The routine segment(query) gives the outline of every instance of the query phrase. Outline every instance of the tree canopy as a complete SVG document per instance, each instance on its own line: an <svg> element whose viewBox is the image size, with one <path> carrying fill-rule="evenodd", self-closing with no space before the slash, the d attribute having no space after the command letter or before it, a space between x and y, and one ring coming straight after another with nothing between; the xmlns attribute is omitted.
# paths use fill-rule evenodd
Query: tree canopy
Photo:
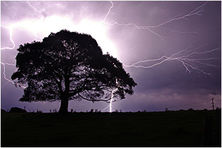
<svg viewBox="0 0 222 148"><path fill-rule="evenodd" d="M101 49L95 40L90 35L77 33L78 32L71 32L67 30L61 30L60 32L52 33L47 37L44 38L42 42L34 42L21 45L18 49L18 53L16 57L16 64L17 70L11 77L15 83L25 86L24 94L20 101L50 101L61 100L60 112L67 112L69 100L76 99L80 100L83 99L90 101L103 101L110 102L112 91L114 98L124 99L126 94L133 94L133 88L136 84L129 74L124 69L121 62L120 62L115 58L108 54L103 54Z"/></svg>

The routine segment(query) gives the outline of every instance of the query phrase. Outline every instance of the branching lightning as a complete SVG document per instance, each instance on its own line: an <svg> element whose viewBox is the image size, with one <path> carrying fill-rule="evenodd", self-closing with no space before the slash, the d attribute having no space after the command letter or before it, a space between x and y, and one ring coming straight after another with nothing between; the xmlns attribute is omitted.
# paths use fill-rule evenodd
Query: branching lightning
<svg viewBox="0 0 222 148"><path fill-rule="evenodd" d="M6 65L11 66L15 66L15 64L5 63L1 62L1 64L3 67L3 75L4 79L8 81L10 83L14 85L14 82L8 78L7 79L6 72Z"/></svg>
<svg viewBox="0 0 222 148"><path fill-rule="evenodd" d="M186 49L180 50L179 51L168 56L165 55L161 57L153 59L150 59L140 60L131 64L122 64L127 68L140 68L149 69L170 61L176 61L182 64L182 65L189 74L193 71L197 71L205 75L209 75L211 74L201 69L200 66L216 67L216 65L207 62L217 60L216 58L198 58L195 56L205 55L210 54L220 49L221 48L215 48L210 50L204 51L198 51L196 50L200 48L196 48L189 51L186 47ZM194 9L183 15L177 16L155 25L138 25L134 23L123 23L116 21L108 22L107 20L114 7L114 2L110 1L110 6L108 10L105 14L103 19L102 19L101 23L110 26L116 26L114 25L125 27L132 27L139 30L146 30L152 34L156 36L162 40L165 40L163 36L155 30L159 29L161 27L165 28L165 25L170 24L176 21L185 20L193 16L199 16L203 14L204 9L203 9L207 2L202 3L202 4ZM16 47L15 43L13 39L13 27L9 27L1 26L7 29L9 34L9 40L12 46L8 47L1 47L1 50L12 50ZM7 79L6 70L6 66L15 66L15 64L6 63L1 61L1 65L3 66L3 75L4 79L8 81L9 83L14 84L14 82L8 78ZM27 0L27 4L33 11L42 16L45 17L44 13L44 9L39 10L35 7L28 1ZM117 89L113 89L111 92L111 97L109 105L105 108L106 110L109 106L109 112L112 112L112 108L113 104L112 103L114 100L114 94L116 90ZM197 34L197 32L185 32L173 30L171 29L172 32L184 34ZM25 87L20 86L23 88Z"/></svg>
<svg viewBox="0 0 222 148"><path fill-rule="evenodd" d="M216 65L201 62L203 61L216 60L215 58L204 58L206 59L194 58L191 56L196 55L201 55L211 53L219 49L220 48L216 48L211 50L199 52L195 51L185 54L186 50L182 50L173 54L169 56L163 56L159 58L153 59L151 59L141 60L129 65L125 64L123 64L125 67L130 68L140 68L149 69L169 61L176 61L180 62L187 72L191 73L192 69L193 70L197 71L205 75L210 75L210 73L206 72L194 64L196 64L203 65L211 67L216 67ZM111 6L108 11L104 18L104 22L108 25L116 25L125 27L128 26L134 27L136 29L142 30L146 30L163 40L164 40L163 36L152 29L157 29L160 27L164 27L164 25L169 24L175 21L183 20L193 16L198 16L202 15L203 9L203 7L208 3L206 2L202 3L201 5L190 11L188 13L181 16L178 16L163 22L156 25L138 25L134 23L120 23L116 21L111 22L113 23L107 22L105 22L111 11L111 10L114 6L113 2L111 0ZM184 33L197 34L197 32L184 32L172 30L171 31L184 34ZM110 112L112 112L112 100L111 98L110 105ZM144 63L150 65L145 66Z"/></svg>
<svg viewBox="0 0 222 148"><path fill-rule="evenodd" d="M201 65L203 65L211 67L216 67L216 65L211 64L202 62L202 61L206 61L219 60L216 58L194 58L191 56L197 55L201 55L211 53L215 51L221 49L219 48L215 48L207 51L201 51L199 52L195 51L185 54L183 53L187 51L188 50L182 50L173 54L170 56L163 56L159 58L153 59L151 59L141 60L129 65L125 64L124 65L125 67L132 68L146 68L144 69L152 68L159 65L164 63L168 61L177 61L181 63L184 67L187 72L191 73L191 70L195 70L201 72L201 73L206 75L210 75L210 73L208 73L203 70L202 70L196 66L195 67L195 63ZM143 65L145 64L143 63L148 64L147 66ZM153 62L150 65L149 63ZM154 65L153 63L154 61Z"/></svg>
<svg viewBox="0 0 222 148"><path fill-rule="evenodd" d="M208 3L206 2L205 2L196 8L192 10L186 14L183 14L185 15L175 17L163 22L156 25L138 25L134 23L120 23L116 21L114 21L111 23L105 22L109 25L113 25L126 26L131 26L135 28L135 29L146 30L155 35L161 39L164 40L162 36L160 34L153 30L153 29L158 28L167 24L172 23L172 22L181 20L186 19L189 17L196 15L198 16L202 15L203 10L202 8ZM107 19L108 15L109 15L111 10L114 6L113 2L111 2L112 5L106 15L104 19L105 20ZM173 32L183 33L181 34L188 33L195 34L198 32L187 32L175 31ZM171 31L173 31L172 29Z"/></svg>
<svg viewBox="0 0 222 148"><path fill-rule="evenodd" d="M3 78L9 82L10 83L16 86L17 87L18 86L20 88L25 89L26 87L18 83L14 83L14 81L10 80L12 79L7 78L6 71L6 65L11 66L13 66L14 68L15 64L3 62L1 62L1 64L3 67Z"/></svg>
<svg viewBox="0 0 222 148"><path fill-rule="evenodd" d="M143 27L153 28L157 28L164 25L171 23L171 22L180 20L185 19L192 16L196 15L198 16L202 15L203 10L202 8L208 3L206 2L205 2L198 7L192 10L188 13L184 15L176 17L173 18L167 21L161 23L157 25L149 26L145 26Z"/></svg>

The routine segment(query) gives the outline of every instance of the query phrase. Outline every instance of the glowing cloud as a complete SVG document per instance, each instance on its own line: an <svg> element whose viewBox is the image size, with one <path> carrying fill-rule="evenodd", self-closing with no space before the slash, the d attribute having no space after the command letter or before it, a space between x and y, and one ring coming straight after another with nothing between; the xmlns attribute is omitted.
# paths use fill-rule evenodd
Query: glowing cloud
<svg viewBox="0 0 222 148"><path fill-rule="evenodd" d="M43 17L39 19L34 19L26 18L14 23L12 22L9 24L7 24L10 35L10 41L12 42L13 46L12 48L8 47L5 47L1 48L2 50L7 49L12 49L15 47L14 44L12 37L13 31L17 29L23 30L28 32L35 36L39 40L48 35L52 32L57 32L63 29L66 29L72 31L76 31L82 33L90 34L92 37L96 39L99 45L102 49L104 53L108 53L115 57L117 57L118 56L117 51L115 46L109 38L107 34L109 27L102 22L103 21L92 20L85 18L78 22L75 22L71 17L67 16L52 15L47 17Z"/></svg>

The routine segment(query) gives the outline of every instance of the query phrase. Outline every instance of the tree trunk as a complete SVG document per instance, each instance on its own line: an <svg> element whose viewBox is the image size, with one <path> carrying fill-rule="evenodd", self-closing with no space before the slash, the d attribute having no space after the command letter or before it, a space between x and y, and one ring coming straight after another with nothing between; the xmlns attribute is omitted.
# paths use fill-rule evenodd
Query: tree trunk
<svg viewBox="0 0 222 148"><path fill-rule="evenodd" d="M62 98L61 101L60 110L59 108L59 113L68 113L68 99L66 98Z"/></svg>
<svg viewBox="0 0 222 148"><path fill-rule="evenodd" d="M61 104L59 112L60 113L65 114L63 113L68 113L68 103L69 99L68 95L69 89L69 83L70 85L69 77L65 74L64 79L65 77L65 91L61 93ZM64 72L66 73L68 72Z"/></svg>

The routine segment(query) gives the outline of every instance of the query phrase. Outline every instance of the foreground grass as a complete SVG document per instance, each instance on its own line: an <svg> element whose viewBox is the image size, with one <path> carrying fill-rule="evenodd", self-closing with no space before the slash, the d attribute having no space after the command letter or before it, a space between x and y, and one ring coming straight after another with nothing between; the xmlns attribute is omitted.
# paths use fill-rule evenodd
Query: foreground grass
<svg viewBox="0 0 222 148"><path fill-rule="evenodd" d="M64 116L54 113L2 113L2 131L1 140L2 146L220 146L221 118L220 110L216 111L185 111L155 112L125 113L71 113Z"/></svg>

